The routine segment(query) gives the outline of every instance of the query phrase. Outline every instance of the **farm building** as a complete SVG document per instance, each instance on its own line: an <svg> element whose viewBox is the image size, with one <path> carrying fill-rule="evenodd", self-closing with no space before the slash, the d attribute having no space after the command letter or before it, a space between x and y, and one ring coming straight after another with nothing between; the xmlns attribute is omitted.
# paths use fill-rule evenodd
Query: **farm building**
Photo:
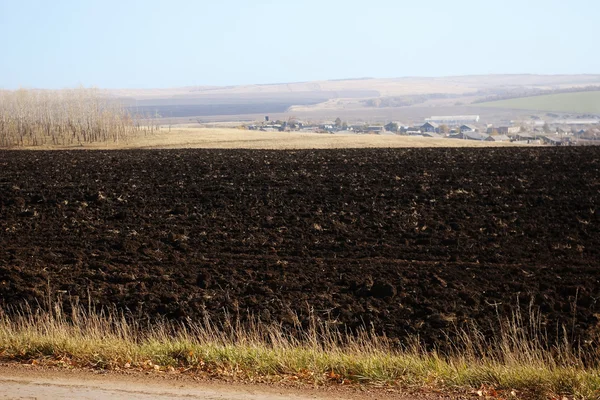
<svg viewBox="0 0 600 400"><path fill-rule="evenodd" d="M479 130L475 126L466 124L460 126L460 132L476 132Z"/></svg>
<svg viewBox="0 0 600 400"><path fill-rule="evenodd" d="M489 135L484 133L474 132L460 132L462 133L455 134L450 136L450 138L459 139L469 140L473 140L486 141L491 136Z"/></svg>
<svg viewBox="0 0 600 400"><path fill-rule="evenodd" d="M508 135L509 134L516 134L520 132L521 128L518 126L511 127L507 126L502 126L497 128L497 132L500 134Z"/></svg>
<svg viewBox="0 0 600 400"><path fill-rule="evenodd" d="M489 137L490 136L484 133L474 132L464 132L463 135L464 139L471 140L479 140L483 141L488 140Z"/></svg>
<svg viewBox="0 0 600 400"><path fill-rule="evenodd" d="M385 129L383 126L368 126L366 129L367 132L372 133L378 133L376 134L384 133Z"/></svg>
<svg viewBox="0 0 600 400"><path fill-rule="evenodd" d="M422 125L420 129L422 132L439 133L439 124L438 124L434 122L427 122L423 125Z"/></svg>
<svg viewBox="0 0 600 400"><path fill-rule="evenodd" d="M566 127L558 127L556 130L556 132L560 134L564 134L568 135L572 134L572 130L570 128Z"/></svg>
<svg viewBox="0 0 600 400"><path fill-rule="evenodd" d="M348 129L357 132L363 132L365 129L365 125L361 125L356 124L348 126Z"/></svg>
<svg viewBox="0 0 600 400"><path fill-rule="evenodd" d="M544 144L552 145L555 146L559 146L565 144L565 140L557 135L545 135L541 137L541 138Z"/></svg>
<svg viewBox="0 0 600 400"><path fill-rule="evenodd" d="M479 115L459 115L455 116L433 116L424 120L427 122L431 122L439 124L454 125L470 124L474 123L478 123L480 119Z"/></svg>
<svg viewBox="0 0 600 400"><path fill-rule="evenodd" d="M419 127L415 127L405 126L400 129L400 131L402 134L413 135L421 135L422 132L421 131Z"/></svg>
<svg viewBox="0 0 600 400"><path fill-rule="evenodd" d="M519 133L512 136L515 140L520 141L529 141L536 140L538 139L537 135L536 135L529 133Z"/></svg>

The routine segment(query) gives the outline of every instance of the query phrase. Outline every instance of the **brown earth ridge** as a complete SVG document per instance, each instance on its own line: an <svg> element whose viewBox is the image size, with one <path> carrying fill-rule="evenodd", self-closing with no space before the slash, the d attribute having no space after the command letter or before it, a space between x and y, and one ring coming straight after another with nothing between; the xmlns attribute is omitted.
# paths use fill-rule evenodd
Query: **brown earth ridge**
<svg viewBox="0 0 600 400"><path fill-rule="evenodd" d="M280 151L250 150L44 151L0 151L0 306L8 313L21 303L44 304L48 298L60 299L67 309L73 301L124 310L136 317L200 322L207 315L216 322L232 316L243 321L256 317L267 323L278 322L291 329L297 322L307 328L312 317L334 321L343 329L355 330L365 325L400 341L417 335L427 346L444 346L456 329L475 322L488 333L497 325L498 316L509 316L517 304L537 309L551 341L565 324L572 342L596 340L600 311L600 239L598 210L600 183L600 147L583 148L437 149L374 149Z"/></svg>

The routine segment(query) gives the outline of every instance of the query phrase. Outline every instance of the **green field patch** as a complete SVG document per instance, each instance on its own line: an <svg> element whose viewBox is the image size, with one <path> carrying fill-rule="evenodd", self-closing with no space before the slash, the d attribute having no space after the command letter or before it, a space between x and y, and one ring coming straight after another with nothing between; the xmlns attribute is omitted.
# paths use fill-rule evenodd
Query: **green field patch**
<svg viewBox="0 0 600 400"><path fill-rule="evenodd" d="M496 101L477 104L478 107L484 107L514 109L565 112L600 114L600 91L587 91L583 92L564 93L520 98Z"/></svg>

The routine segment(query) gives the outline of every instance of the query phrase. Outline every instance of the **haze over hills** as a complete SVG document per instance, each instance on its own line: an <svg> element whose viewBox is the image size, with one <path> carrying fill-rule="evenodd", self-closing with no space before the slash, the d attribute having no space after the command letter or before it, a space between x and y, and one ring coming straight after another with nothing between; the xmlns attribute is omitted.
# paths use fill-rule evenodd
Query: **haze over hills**
<svg viewBox="0 0 600 400"><path fill-rule="evenodd" d="M506 124L511 121L529 119L536 110L542 119L546 112L558 113L560 118L587 116L599 107L581 107L579 112L571 103L561 109L560 103L530 102L498 101L569 92L600 90L600 74L590 75L544 75L522 74L518 75L485 75L434 77L374 78L345 79L320 81L230 86L195 86L171 88L141 89L107 89L107 93L141 114L163 119L165 123L176 124L262 121L267 114L273 119L287 120L292 117L313 122L333 121L338 117L350 123L386 123L392 121L407 125L422 123L424 119L436 115L480 115L483 123ZM585 95L580 98L595 101L595 96Z"/></svg>
<svg viewBox="0 0 600 400"><path fill-rule="evenodd" d="M326 120L340 117L347 120L381 122L388 120L419 120L433 114L483 114L492 120L505 120L514 118L515 112L487 107L478 107L476 101L521 97L570 90L600 87L600 75L524 75L489 75L434 77L374 78L345 79L322 81L233 86L197 86L155 89L110 89L109 93L141 111L180 122L199 121L207 122L230 121L249 121L263 118L263 114L269 114L276 118L288 118L292 116L305 119Z"/></svg>
<svg viewBox="0 0 600 400"><path fill-rule="evenodd" d="M196 97L208 95L277 94L288 93L323 92L370 92L377 91L380 96L389 96L415 94L446 93L461 94L471 91L490 89L501 90L529 88L552 89L593 85L600 85L600 75L538 75L524 74L522 75L485 75L438 77L367 78L330 80L321 81L230 86L195 86L175 88L151 89L111 89L110 92L115 95L140 99L167 97Z"/></svg>

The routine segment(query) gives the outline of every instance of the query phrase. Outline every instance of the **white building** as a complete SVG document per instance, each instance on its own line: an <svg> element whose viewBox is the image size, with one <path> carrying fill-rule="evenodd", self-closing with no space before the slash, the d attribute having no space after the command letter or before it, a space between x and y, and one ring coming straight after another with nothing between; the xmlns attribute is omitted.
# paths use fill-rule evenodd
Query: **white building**
<svg viewBox="0 0 600 400"><path fill-rule="evenodd" d="M470 124L479 122L480 118L479 115L459 115L455 116L433 116L429 118L425 119L426 122L449 125L455 126L456 125Z"/></svg>

